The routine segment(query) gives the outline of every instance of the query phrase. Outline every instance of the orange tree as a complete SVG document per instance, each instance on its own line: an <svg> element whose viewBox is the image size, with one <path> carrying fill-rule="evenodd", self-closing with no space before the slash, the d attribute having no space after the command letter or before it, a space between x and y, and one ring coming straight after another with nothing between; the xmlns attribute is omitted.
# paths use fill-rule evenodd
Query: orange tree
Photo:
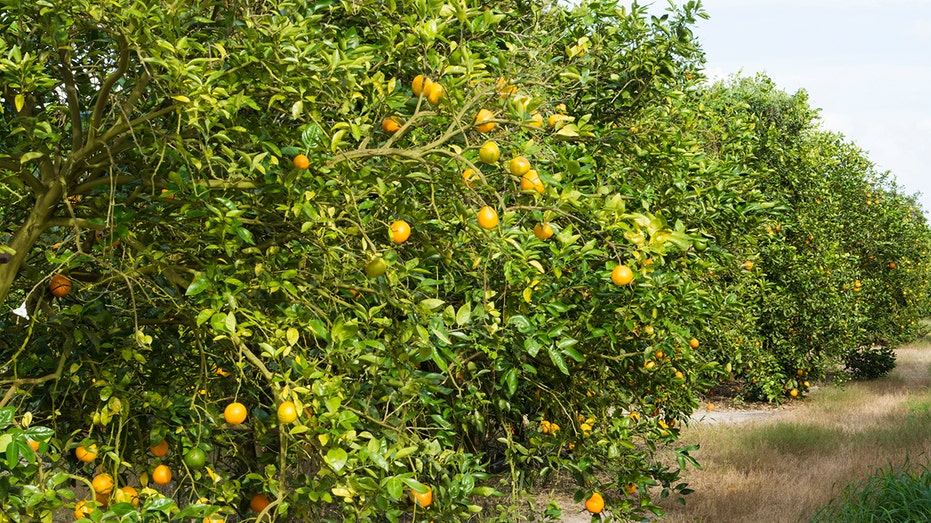
<svg viewBox="0 0 931 523"><path fill-rule="evenodd" d="M137 1L7 2L1 4L3 120L12 130L0 155L2 238L0 281L4 400L20 412L13 433L39 423L56 483L20 471L5 483L4 513L20 518L72 502L61 484L107 471L118 486L139 486L141 504L117 495L84 505L106 521L143 514L152 521L236 515L242 520L514 520L527 484L560 470L576 477L579 502L597 490L617 515L654 511L652 496L686 493L677 472L691 460L689 447L676 449L678 464L658 460L656 449L675 445L678 423L693 410L696 394L729 371L786 367L771 332L788 328L769 298L791 300L765 267L766 227L783 223L792 207L770 187L753 117L735 118L721 102L729 94L700 87L701 56L688 28L701 13L693 2L660 18L602 1L568 9L541 3L399 2L380 4L208 1L182 6ZM890 221L907 201L887 184ZM47 287L53 274L65 274L73 285L66 295L58 278L53 296ZM923 222L913 213L912 238L927 238ZM817 214L805 215L811 227L827 228ZM915 317L915 303L900 302Z"/></svg>

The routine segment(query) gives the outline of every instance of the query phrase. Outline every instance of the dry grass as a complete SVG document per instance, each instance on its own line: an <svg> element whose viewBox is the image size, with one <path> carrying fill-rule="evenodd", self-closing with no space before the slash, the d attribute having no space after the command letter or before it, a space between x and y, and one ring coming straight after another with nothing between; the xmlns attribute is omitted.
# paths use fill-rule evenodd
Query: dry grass
<svg viewBox="0 0 931 523"><path fill-rule="evenodd" d="M670 500L667 515L660 520L664 523L738 522L808 522L812 515L849 483L860 481L877 469L907 462L926 464L931 462L931 366L931 341L925 339L922 343L897 351L897 368L889 377L868 382L850 383L843 387L825 386L789 412L747 424L691 425L683 435L682 443L699 443L702 449L694 454L704 468L687 472L685 479L696 492L688 497L684 507Z"/></svg>

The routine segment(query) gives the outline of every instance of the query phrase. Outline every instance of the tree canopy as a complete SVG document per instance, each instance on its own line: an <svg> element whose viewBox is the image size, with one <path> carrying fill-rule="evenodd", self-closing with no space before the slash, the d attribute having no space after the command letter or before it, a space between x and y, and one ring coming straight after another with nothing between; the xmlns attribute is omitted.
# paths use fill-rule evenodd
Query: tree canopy
<svg viewBox="0 0 931 523"><path fill-rule="evenodd" d="M0 0L0 150L0 384L0 432L2 512L9 521L48 520L65 505L97 521L182 521L212 517L270 521L510 521L530 516L557 517L560 507L527 506L522 500L535 481L572 476L578 503L598 491L616 516L660 511L650 500L689 493L678 472L695 460L676 438L703 391L723 380L739 380L752 397L788 402L855 353L916 338L929 311L928 226L919 205L854 145L822 127L804 92L786 94L764 76L710 83L702 76L703 55L690 27L706 13L695 0L653 17L644 7L599 0L570 7L545 1L399 0L379 2L60 0ZM141 493L138 506L118 492L92 497L90 477L104 472ZM243 423L223 413L232 402L246 407ZM99 453L89 462L74 453L93 445Z"/></svg>

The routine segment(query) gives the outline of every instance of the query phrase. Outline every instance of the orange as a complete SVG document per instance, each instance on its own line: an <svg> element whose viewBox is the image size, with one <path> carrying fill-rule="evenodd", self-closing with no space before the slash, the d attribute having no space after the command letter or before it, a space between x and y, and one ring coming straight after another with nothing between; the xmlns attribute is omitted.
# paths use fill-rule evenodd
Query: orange
<svg viewBox="0 0 931 523"><path fill-rule="evenodd" d="M500 150L494 141L488 141L479 149L479 157L482 162L488 164L494 164L500 157Z"/></svg>
<svg viewBox="0 0 931 523"><path fill-rule="evenodd" d="M444 95L445 91L444 87L438 83L432 83L429 87L425 88L424 93L429 103L434 106L438 105L441 99Z"/></svg>
<svg viewBox="0 0 931 523"><path fill-rule="evenodd" d="M30 447L34 452L38 452L40 446L40 442L33 440L30 439L26 441Z"/></svg>
<svg viewBox="0 0 931 523"><path fill-rule="evenodd" d="M535 112L531 115L530 119L527 124L528 126L538 128L542 127L543 123L543 119L541 115Z"/></svg>
<svg viewBox="0 0 931 523"><path fill-rule="evenodd" d="M475 129L481 133L485 133L491 131L496 126L496 122L490 121L495 117L494 113L487 109L482 108L478 112L475 119Z"/></svg>
<svg viewBox="0 0 931 523"><path fill-rule="evenodd" d="M491 206L484 206L478 213L478 222L480 226L485 229L493 229L499 224L499 218L497 213Z"/></svg>
<svg viewBox="0 0 931 523"><path fill-rule="evenodd" d="M87 463L92 462L96 457L98 453L96 444L86 448L84 446L80 446L76 448L75 453L76 457L81 461Z"/></svg>
<svg viewBox="0 0 931 523"><path fill-rule="evenodd" d="M76 519L80 519L88 516L93 512L93 508L86 506L87 502L88 501L82 500L77 502L75 506L74 513Z"/></svg>
<svg viewBox="0 0 931 523"><path fill-rule="evenodd" d="M150 448L151 453L156 457L163 457L167 454L169 450L169 446L167 440L162 440L161 442L154 446Z"/></svg>
<svg viewBox="0 0 931 523"><path fill-rule="evenodd" d="M553 114L549 116L547 123L551 127L555 127L561 122L563 122L569 119L569 117L565 115L559 114Z"/></svg>
<svg viewBox="0 0 931 523"><path fill-rule="evenodd" d="M138 496L138 492L134 487L130 486L123 486L115 493L116 501L119 502L128 502L137 507L139 502Z"/></svg>
<svg viewBox="0 0 931 523"><path fill-rule="evenodd" d="M213 515L204 518L203 523L225 523L225 519L224 519L218 515Z"/></svg>
<svg viewBox="0 0 931 523"><path fill-rule="evenodd" d="M155 483L161 485L167 484L171 481L172 477L172 473L169 467L163 464L161 464L154 469L152 473L152 478Z"/></svg>
<svg viewBox="0 0 931 523"><path fill-rule="evenodd" d="M680 380L684 379L684 374L680 371L676 371L675 374L675 378Z"/></svg>
<svg viewBox="0 0 931 523"><path fill-rule="evenodd" d="M698 340L694 337L689 340L689 346L694 349L698 348L700 344L699 340Z"/></svg>
<svg viewBox="0 0 931 523"><path fill-rule="evenodd" d="M101 473L93 478L92 483L95 492L100 495L106 495L111 494L114 484L112 476L106 473Z"/></svg>
<svg viewBox="0 0 931 523"><path fill-rule="evenodd" d="M896 266L895 262L890 262L889 264L889 268L891 269L895 269L896 267Z"/></svg>
<svg viewBox="0 0 931 523"><path fill-rule="evenodd" d="M633 495L637 491L637 487L634 483L630 483L624 486L624 488L625 492L629 495Z"/></svg>
<svg viewBox="0 0 931 523"><path fill-rule="evenodd" d="M471 188L474 188L479 177L474 169L469 168L462 172L463 183L464 181L465 185Z"/></svg>
<svg viewBox="0 0 931 523"><path fill-rule="evenodd" d="M377 257L369 261L366 266L365 269L366 274L369 278L374 279L379 277L385 274L387 270L387 265L383 258Z"/></svg>
<svg viewBox="0 0 931 523"><path fill-rule="evenodd" d="M517 87L509 83L508 80L503 77L499 77L495 83L495 90L501 98L506 98L516 93L517 91Z"/></svg>
<svg viewBox="0 0 931 523"><path fill-rule="evenodd" d="M300 154L294 157L293 162L294 167L299 169L306 170L309 166L310 162L308 157L304 154Z"/></svg>
<svg viewBox="0 0 931 523"><path fill-rule="evenodd" d="M597 492L594 492L591 497L586 500L585 505L586 510L593 514L600 514L604 510L605 504L603 497Z"/></svg>
<svg viewBox="0 0 931 523"><path fill-rule="evenodd" d="M277 416L280 423L287 424L294 422L298 416L296 407L294 403L290 401L285 401L280 404L277 411Z"/></svg>
<svg viewBox="0 0 931 523"><path fill-rule="evenodd" d="M256 512L260 512L266 508L270 503L267 497L262 492L253 496L250 501L250 508Z"/></svg>
<svg viewBox="0 0 931 523"><path fill-rule="evenodd" d="M530 171L531 166L529 162L525 157L521 156L516 156L510 160L509 164L509 169L512 174L517 176L521 176Z"/></svg>
<svg viewBox="0 0 931 523"><path fill-rule="evenodd" d="M544 192L545 188L542 181L539 176L538 172L534 169L530 169L522 176L521 183L521 189L527 191L535 190L537 193L541 194Z"/></svg>
<svg viewBox="0 0 931 523"><path fill-rule="evenodd" d="M391 238L393 242L399 244L405 242L410 237L411 229L408 223L403 220L398 220L390 225Z"/></svg>
<svg viewBox="0 0 931 523"><path fill-rule="evenodd" d="M799 396L799 391L795 388L794 388L789 391L789 395L794 398Z"/></svg>
<svg viewBox="0 0 931 523"><path fill-rule="evenodd" d="M748 260L744 262L744 268L748 271L752 271L754 267L754 263L752 261Z"/></svg>
<svg viewBox="0 0 931 523"><path fill-rule="evenodd" d="M234 425L243 423L247 416L247 408L241 403L235 402L229 404L224 411L224 417L227 423Z"/></svg>
<svg viewBox="0 0 931 523"><path fill-rule="evenodd" d="M627 265L618 265L611 271L611 280L617 285L625 285L629 284L633 281L634 277L632 270Z"/></svg>
<svg viewBox="0 0 931 523"><path fill-rule="evenodd" d="M49 284L49 289L53 296L61 298L66 296L71 292L72 286L70 279L63 275L59 274L56 274L51 277Z"/></svg>
<svg viewBox="0 0 931 523"><path fill-rule="evenodd" d="M399 130L403 124L399 118L395 116L390 117L386 118L382 121L381 126L382 130L387 134L392 134Z"/></svg>
<svg viewBox="0 0 931 523"><path fill-rule="evenodd" d="M538 223L534 228L534 234L538 239L543 240L548 239L553 236L554 232L552 228L549 223Z"/></svg>
<svg viewBox="0 0 931 523"><path fill-rule="evenodd" d="M412 490L411 493L412 500L416 502L419 505L424 508L428 507L432 504L433 498L432 488L427 485L427 491L422 494Z"/></svg>
<svg viewBox="0 0 931 523"><path fill-rule="evenodd" d="M418 74L420 75L415 76L412 82L412 90L415 96L421 96L426 90L433 82L422 74Z"/></svg>

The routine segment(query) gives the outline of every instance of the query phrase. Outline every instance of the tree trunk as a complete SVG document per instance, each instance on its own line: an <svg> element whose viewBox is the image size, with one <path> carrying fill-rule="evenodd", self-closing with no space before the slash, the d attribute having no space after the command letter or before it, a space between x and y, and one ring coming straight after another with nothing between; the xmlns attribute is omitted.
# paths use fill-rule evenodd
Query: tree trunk
<svg viewBox="0 0 931 523"><path fill-rule="evenodd" d="M4 304L3 311L18 307L18 303L6 303L14 281L28 254L38 239L47 228L49 220L63 195L63 189L60 183L56 181L51 183L44 192L38 193L32 210L26 220L15 234L8 246L16 250L9 262L0 266L0 304Z"/></svg>

